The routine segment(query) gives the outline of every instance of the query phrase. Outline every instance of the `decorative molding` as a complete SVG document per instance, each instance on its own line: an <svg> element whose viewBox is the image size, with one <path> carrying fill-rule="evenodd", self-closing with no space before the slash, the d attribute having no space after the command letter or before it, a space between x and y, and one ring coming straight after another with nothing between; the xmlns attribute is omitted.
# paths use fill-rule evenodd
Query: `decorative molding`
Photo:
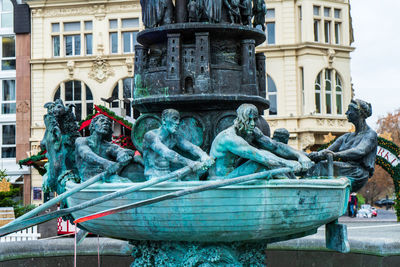
<svg viewBox="0 0 400 267"><path fill-rule="evenodd" d="M85 6L79 6L81 7L66 8L68 7L62 8L49 8L44 9L44 10L40 8L36 9L32 9L32 16L35 17L45 16L46 17L63 17L80 14L93 14L95 13L95 9L91 6L83 7Z"/></svg>
<svg viewBox="0 0 400 267"><path fill-rule="evenodd" d="M317 120L317 124L321 126L325 124L325 119L317 119L316 122Z"/></svg>
<svg viewBox="0 0 400 267"><path fill-rule="evenodd" d="M87 6L67 7L70 5L65 5L61 8L54 8L50 7L44 8L32 8L31 12L33 17L38 17L42 16L49 17L62 17L80 14L94 15L99 20L103 20L107 13L116 13L134 11L140 11L140 4L128 4L114 5L110 5L98 4L100 5Z"/></svg>
<svg viewBox="0 0 400 267"><path fill-rule="evenodd" d="M132 57L127 57L125 63L127 68L128 74L129 75L133 76L134 68L133 69L134 63L134 58Z"/></svg>
<svg viewBox="0 0 400 267"><path fill-rule="evenodd" d="M29 100L26 100L19 102L17 105L16 111L19 113L26 113L30 111L30 105L28 101Z"/></svg>
<svg viewBox="0 0 400 267"><path fill-rule="evenodd" d="M131 4L113 5L108 5L106 8L106 12L114 13L118 12L117 13L130 11L139 10L137 11L141 10L141 8L140 4L136 3L138 4Z"/></svg>
<svg viewBox="0 0 400 267"><path fill-rule="evenodd" d="M329 68L332 68L333 63L336 55L336 53L334 49L330 48L330 50L329 48L327 52L328 62Z"/></svg>
<svg viewBox="0 0 400 267"><path fill-rule="evenodd" d="M110 76L114 76L114 71L106 60L100 56L98 56L93 63L89 74L89 78L90 78L97 81L97 82L102 83L106 81Z"/></svg>
<svg viewBox="0 0 400 267"><path fill-rule="evenodd" d="M105 17L106 14L105 7L102 3L102 5L94 5L93 7L95 10L95 16L97 20L102 21Z"/></svg>
<svg viewBox="0 0 400 267"><path fill-rule="evenodd" d="M70 60L67 62L67 67L69 74L69 75L72 79L74 73L75 63L74 61Z"/></svg>

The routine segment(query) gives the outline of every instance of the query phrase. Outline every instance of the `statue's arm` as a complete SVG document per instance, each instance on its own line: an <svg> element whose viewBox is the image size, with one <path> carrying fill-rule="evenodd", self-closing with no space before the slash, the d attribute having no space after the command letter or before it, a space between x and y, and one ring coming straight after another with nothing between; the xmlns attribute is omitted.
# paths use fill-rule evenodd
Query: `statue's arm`
<svg viewBox="0 0 400 267"><path fill-rule="evenodd" d="M259 163L263 165L271 168L282 167L296 167L290 161L280 158L268 151L259 149L250 145L247 141L242 138L238 136L230 136L229 138L225 138L221 139L219 146L242 158L245 158Z"/></svg>
<svg viewBox="0 0 400 267"><path fill-rule="evenodd" d="M302 152L292 148L288 145L278 142L277 142L266 136L258 129L256 127L255 133L256 137L256 141L260 147L271 152L276 155L277 155L286 159L295 160L300 163L302 167L302 171L308 170L313 164L309 158Z"/></svg>
<svg viewBox="0 0 400 267"><path fill-rule="evenodd" d="M361 159L368 154L373 150L376 149L377 143L377 134L372 131L366 134L366 135L358 145L354 147L337 152L334 155L335 158L339 158L346 161L358 160Z"/></svg>
<svg viewBox="0 0 400 267"><path fill-rule="evenodd" d="M91 149L87 144L85 139L83 138L77 138L75 145L76 153L78 153L83 161L84 161L90 164L96 164L104 166L104 168L107 168L113 164L113 162L99 156L91 150Z"/></svg>
<svg viewBox="0 0 400 267"><path fill-rule="evenodd" d="M127 149L125 149L113 143L109 143L109 145L107 149L107 154L109 155L117 161L120 162L129 162L134 156L134 151Z"/></svg>
<svg viewBox="0 0 400 267"><path fill-rule="evenodd" d="M168 161L173 162L179 164L192 165L193 161L184 157L180 155L176 152L164 145L154 134L150 133L145 135L144 140L153 151L163 157L167 159Z"/></svg>
<svg viewBox="0 0 400 267"><path fill-rule="evenodd" d="M207 153L205 152L199 147L193 144L186 139L182 137L178 137L178 141L177 144L178 148L191 154L201 159L202 161L207 159L208 157Z"/></svg>
<svg viewBox="0 0 400 267"><path fill-rule="evenodd" d="M342 144L344 139L345 139L346 134L341 136L338 139L332 143L327 149L334 152L340 151L339 150Z"/></svg>

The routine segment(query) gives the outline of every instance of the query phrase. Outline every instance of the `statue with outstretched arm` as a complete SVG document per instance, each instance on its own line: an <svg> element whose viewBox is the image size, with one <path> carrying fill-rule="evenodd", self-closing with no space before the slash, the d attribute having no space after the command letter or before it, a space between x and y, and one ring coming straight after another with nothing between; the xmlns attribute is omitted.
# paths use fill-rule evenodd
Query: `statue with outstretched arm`
<svg viewBox="0 0 400 267"><path fill-rule="evenodd" d="M213 164L213 160L200 148L187 140L177 132L180 120L180 116L179 112L173 109L167 109L162 112L162 124L160 128L149 131L145 134L143 144L143 154L145 169L145 176L150 179L166 175L173 171L173 165L189 166L195 172L200 165L200 164L209 167ZM176 151L177 149L187 153L198 159L197 161L183 156Z"/></svg>
<svg viewBox="0 0 400 267"><path fill-rule="evenodd" d="M312 162L301 152L296 150L285 144L273 140L266 136L255 126L258 115L258 110L253 104L242 104L237 110L237 117L234 122L234 125L219 133L212 143L210 154L215 160L215 164L210 171L212 179L229 178L236 177L266 170L284 167L288 167L292 168L294 172L298 173L307 171L312 166ZM243 164L237 166L238 161L248 160Z"/></svg>
<svg viewBox="0 0 400 267"><path fill-rule="evenodd" d="M355 132L345 134L340 137L332 144L328 148L318 152L313 152L309 154L310 159L318 163L309 171L309 175L316 176L328 176L328 167L327 156L331 154L334 160L333 165L333 176L345 176L350 179L352 186L352 191L358 191L374 173L374 169L377 149L377 133L366 124L366 119L372 115L372 111L371 104L361 100L352 100L348 107L346 114L349 122L354 124L355 128Z"/></svg>

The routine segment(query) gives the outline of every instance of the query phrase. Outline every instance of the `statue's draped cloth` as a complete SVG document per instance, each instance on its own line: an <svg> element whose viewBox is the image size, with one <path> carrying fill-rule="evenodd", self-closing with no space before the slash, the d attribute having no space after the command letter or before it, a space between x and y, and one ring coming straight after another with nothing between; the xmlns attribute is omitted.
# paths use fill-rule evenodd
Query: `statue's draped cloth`
<svg viewBox="0 0 400 267"><path fill-rule="evenodd" d="M204 0L204 10L208 18L210 18L215 22L219 22L221 21L222 11L222 0Z"/></svg>
<svg viewBox="0 0 400 267"><path fill-rule="evenodd" d="M162 1L158 0L140 0L140 1L142 8L142 14L143 22L146 27L155 27L157 22L161 15L163 7Z"/></svg>

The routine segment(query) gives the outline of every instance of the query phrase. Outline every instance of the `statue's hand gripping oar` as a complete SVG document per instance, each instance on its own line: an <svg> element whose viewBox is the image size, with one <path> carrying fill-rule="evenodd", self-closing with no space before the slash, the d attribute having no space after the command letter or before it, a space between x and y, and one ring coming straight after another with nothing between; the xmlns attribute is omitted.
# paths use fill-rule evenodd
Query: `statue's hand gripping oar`
<svg viewBox="0 0 400 267"><path fill-rule="evenodd" d="M153 198L141 201L111 209L97 213L82 217L74 221L74 223L80 223L113 214L123 211L144 206L152 204L166 200L175 198L186 195L200 192L225 186L241 183L257 179L269 178L274 175L291 172L293 170L290 168L282 168L273 170L261 172L229 179L214 181L208 184L195 187L178 191L163 195Z"/></svg>

